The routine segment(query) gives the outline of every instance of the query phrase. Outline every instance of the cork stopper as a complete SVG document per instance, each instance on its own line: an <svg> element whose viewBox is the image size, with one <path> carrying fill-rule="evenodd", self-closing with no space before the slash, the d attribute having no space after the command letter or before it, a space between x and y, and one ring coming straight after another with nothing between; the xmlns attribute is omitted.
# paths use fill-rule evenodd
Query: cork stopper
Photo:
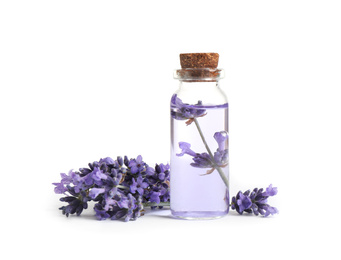
<svg viewBox="0 0 341 260"><path fill-rule="evenodd" d="M184 54L180 54L180 59L181 67L184 68L217 68L219 59L219 54L217 53L182 53Z"/></svg>
<svg viewBox="0 0 341 260"><path fill-rule="evenodd" d="M222 69L218 69L219 53L181 53L180 56L180 62L182 69L176 70L174 74L174 78L182 81L193 82L213 81L217 81L222 78L223 78L224 74Z"/></svg>

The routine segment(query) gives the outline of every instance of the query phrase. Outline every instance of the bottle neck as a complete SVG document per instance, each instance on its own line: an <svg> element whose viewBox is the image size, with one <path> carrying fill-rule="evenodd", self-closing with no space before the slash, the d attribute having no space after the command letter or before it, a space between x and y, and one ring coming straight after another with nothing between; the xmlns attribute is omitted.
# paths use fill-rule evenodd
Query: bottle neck
<svg viewBox="0 0 341 260"><path fill-rule="evenodd" d="M221 105L227 103L227 99L226 96L219 86L219 81L202 81L198 82L188 81L179 81L179 88L176 93L179 98L185 103L192 104L197 104L199 100L205 105Z"/></svg>
<svg viewBox="0 0 341 260"><path fill-rule="evenodd" d="M224 71L223 69L213 68L182 68L184 69L175 70L174 73L174 78L182 81L193 82L215 82L219 80L220 79L224 78Z"/></svg>
<svg viewBox="0 0 341 260"><path fill-rule="evenodd" d="M189 91L195 90L193 91L203 90L207 88L209 90L213 88L219 88L219 81L209 81L211 82L205 81L195 81L197 82L189 81L180 81L179 86L181 90L191 90Z"/></svg>

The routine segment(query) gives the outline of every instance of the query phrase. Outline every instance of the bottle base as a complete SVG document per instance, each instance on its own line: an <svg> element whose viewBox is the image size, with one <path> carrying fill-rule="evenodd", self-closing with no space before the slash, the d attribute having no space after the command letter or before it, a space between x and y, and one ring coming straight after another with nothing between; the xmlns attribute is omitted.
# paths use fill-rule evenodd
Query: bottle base
<svg viewBox="0 0 341 260"><path fill-rule="evenodd" d="M172 215L177 218L181 219L190 220L202 220L217 219L225 216L226 214L227 216L228 211L177 211L171 210Z"/></svg>

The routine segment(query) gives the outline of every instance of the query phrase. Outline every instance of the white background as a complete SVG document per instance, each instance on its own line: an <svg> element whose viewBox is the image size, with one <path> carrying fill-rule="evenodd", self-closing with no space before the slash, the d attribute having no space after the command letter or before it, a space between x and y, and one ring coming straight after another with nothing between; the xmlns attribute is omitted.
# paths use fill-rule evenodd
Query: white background
<svg viewBox="0 0 341 260"><path fill-rule="evenodd" d="M0 32L1 194L1 259L94 259L198 259L210 258L229 259L257 259L272 258L281 259L318 258L335 259L339 258L340 208L340 139L341 37L341 5L339 1L305 1L301 0L271 1L74 1L13 1L0 1ZM279 209L280 214L269 218L239 215L232 213L222 219L211 221L183 221L170 218L170 211L152 212L134 222L96 221L91 207L80 217L65 218L58 209L63 204L53 192L52 182L60 181L59 174L73 168L86 167L87 163L108 156L127 155L131 158L141 154L149 165L169 162L169 101L178 84L172 77L173 70L180 67L179 52L218 52L220 56L220 67L226 70L226 78L220 82L230 100L230 126L231 194L256 187L265 187L271 183L279 189L278 195L268 201Z"/></svg>

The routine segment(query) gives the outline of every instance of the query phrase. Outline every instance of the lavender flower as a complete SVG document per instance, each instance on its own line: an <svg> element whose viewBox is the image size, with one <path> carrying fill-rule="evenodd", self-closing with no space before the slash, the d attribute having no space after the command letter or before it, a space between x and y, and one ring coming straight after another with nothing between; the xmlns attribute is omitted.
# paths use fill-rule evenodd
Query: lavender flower
<svg viewBox="0 0 341 260"><path fill-rule="evenodd" d="M171 114L172 118L179 120L187 120L186 123L187 125L191 124L194 120L194 118L206 116L206 110L202 108L199 107L202 106L202 102L200 101L195 105L191 105L181 102L183 101L179 98L178 98L176 94L174 94L171 99L171 108L172 106Z"/></svg>
<svg viewBox="0 0 341 260"><path fill-rule="evenodd" d="M232 198L232 209L236 209L236 211L240 214L242 214L244 210L245 210L249 209L252 205L252 203L251 199L247 196L247 191L244 195L241 191L239 191L235 199L235 197Z"/></svg>
<svg viewBox="0 0 341 260"><path fill-rule="evenodd" d="M95 205L94 209L96 213L96 217L100 220L104 220L108 218L113 220L124 219L124 221L135 220L143 214L142 196L138 196L136 199L130 192L126 195L123 193L118 193L112 198L101 201Z"/></svg>
<svg viewBox="0 0 341 260"><path fill-rule="evenodd" d="M104 163L108 165L115 164L115 162L112 158L108 157L107 157L103 159L100 159L99 163L102 164Z"/></svg>
<svg viewBox="0 0 341 260"><path fill-rule="evenodd" d="M62 210L62 213L68 217L69 215L70 214L74 214L75 212L78 216L82 213L83 209L87 209L88 205L87 203L90 199L86 194L86 192L82 191L79 193L75 192L74 188L69 186L67 187L68 191L72 196L69 196L61 198L60 201L67 202L68 204L67 206L63 206L58 209Z"/></svg>
<svg viewBox="0 0 341 260"><path fill-rule="evenodd" d="M54 183L52 184L56 186L54 190L56 194L63 194L68 190L66 187L66 185L73 183L77 183L80 179L80 177L72 170L71 170L67 173L69 174L62 173L60 174L62 179L60 183Z"/></svg>
<svg viewBox="0 0 341 260"><path fill-rule="evenodd" d="M249 189L243 193L240 190L235 197L232 198L231 208L235 210L240 214L244 214L242 212L253 213L256 215L262 215L266 217L278 213L277 208L270 206L267 202L268 197L277 195L277 187L272 187L271 183L268 188L267 186L265 193L262 189L255 188L251 193Z"/></svg>
<svg viewBox="0 0 341 260"><path fill-rule="evenodd" d="M226 167L228 164L228 149L225 149L225 143L228 138L228 135L226 131L223 131L214 133L214 138L218 144L218 148L214 154L213 158L207 153L197 153L191 150L191 144L184 142L179 142L179 147L183 150L176 156L182 156L186 154L192 156L193 161L190 165L197 168L212 168L205 173L210 174L218 167Z"/></svg>
<svg viewBox="0 0 341 260"><path fill-rule="evenodd" d="M148 183L144 182L144 178L143 180L142 176L139 176L136 181L135 178L132 178L133 183L130 186L130 191L133 193L137 192L136 191L141 195L143 195L144 191L144 189L148 187Z"/></svg>
<svg viewBox="0 0 341 260"><path fill-rule="evenodd" d="M63 183L51 183L57 187L54 188L54 192L57 194L66 194L64 193L68 190L67 189L64 185Z"/></svg>
<svg viewBox="0 0 341 260"><path fill-rule="evenodd" d="M159 202L160 204L160 197L161 193L156 191L152 191L149 196L149 198L150 202L154 202L158 204Z"/></svg>
<svg viewBox="0 0 341 260"><path fill-rule="evenodd" d="M98 167L94 167L93 171L88 174L84 179L85 184L88 186L90 186L94 184L101 186L103 184L102 180L104 180L108 178L108 176Z"/></svg>
<svg viewBox="0 0 341 260"><path fill-rule="evenodd" d="M141 176L153 172L153 168L149 167L143 160L141 155L138 155L136 159L134 158L133 158L129 160L126 155L124 159L124 164L129 168L126 170L129 170L129 175L137 174L137 175ZM121 160L122 162L122 159Z"/></svg>
<svg viewBox="0 0 341 260"><path fill-rule="evenodd" d="M55 193L67 195L59 200L69 204L60 208L65 215L75 214L80 215L84 209L86 209L90 200L96 201L94 209L96 213L96 217L101 220L109 218L112 219L134 220L143 214L143 204L149 205L152 203L169 202L169 165L156 165L155 168L149 167L143 160L141 154L136 158L128 159L128 157L119 157L115 160L109 157L104 158L89 164L87 168L80 168L79 171L71 171L67 174L61 173L61 182L57 183L53 183Z"/></svg>
<svg viewBox="0 0 341 260"><path fill-rule="evenodd" d="M154 174L149 174L146 178L146 180L149 184L149 186L146 193L146 201L159 204L161 202L168 202L170 199L169 184L170 176L170 172L169 170L170 168L169 164L163 165L165 164L156 164ZM152 206L152 209L156 208L156 206Z"/></svg>
<svg viewBox="0 0 341 260"><path fill-rule="evenodd" d="M72 170L70 170L68 174L68 175L64 173L62 173L60 174L62 178L61 183L64 184L69 184L73 181L76 176L75 172Z"/></svg>
<svg viewBox="0 0 341 260"><path fill-rule="evenodd" d="M89 193L89 197L92 199L94 199L105 192L105 188L92 188Z"/></svg>
<svg viewBox="0 0 341 260"><path fill-rule="evenodd" d="M142 156L140 154L136 159L132 159L129 161L129 165L128 166L130 167L131 173L140 173L144 171L145 169L145 164L142 160Z"/></svg>

